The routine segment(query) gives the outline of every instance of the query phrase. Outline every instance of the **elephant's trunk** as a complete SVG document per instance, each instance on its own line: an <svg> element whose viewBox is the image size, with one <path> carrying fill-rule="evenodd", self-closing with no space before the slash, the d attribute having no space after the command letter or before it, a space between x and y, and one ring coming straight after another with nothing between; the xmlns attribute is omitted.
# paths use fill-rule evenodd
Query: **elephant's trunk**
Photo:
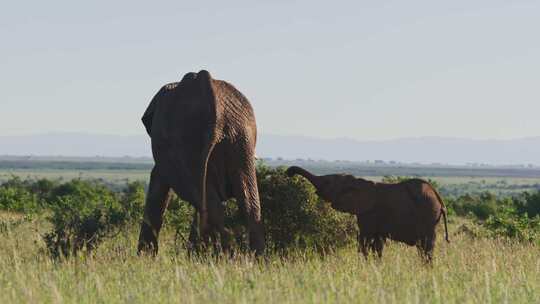
<svg viewBox="0 0 540 304"><path fill-rule="evenodd" d="M290 177L294 176L295 175L300 175L306 178L307 179L317 188L321 185L320 178L320 176L317 176L302 168L297 166L291 166L286 170L286 174Z"/></svg>

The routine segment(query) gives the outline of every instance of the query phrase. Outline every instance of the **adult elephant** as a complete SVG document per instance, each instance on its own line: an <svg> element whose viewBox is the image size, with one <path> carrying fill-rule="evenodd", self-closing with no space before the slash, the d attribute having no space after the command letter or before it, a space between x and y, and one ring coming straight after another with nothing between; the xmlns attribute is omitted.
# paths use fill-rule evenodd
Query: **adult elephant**
<svg viewBox="0 0 540 304"><path fill-rule="evenodd" d="M300 167L292 166L286 170L287 176L301 175L310 181L315 187L319 196L331 203L334 209L356 215L360 232L358 237L359 247L364 256L368 256L368 249L377 253L381 258L384 244L387 238L408 244L418 246L423 257L429 262L431 261L436 237L435 229L442 215L444 219L446 238L448 242L448 235L446 217L446 210L443 201L437 191L426 181L419 179L411 179L396 184L378 183L355 177L351 175L336 174L317 176Z"/></svg>
<svg viewBox="0 0 540 304"><path fill-rule="evenodd" d="M257 186L255 166L256 123L253 110L247 98L233 86L225 81L213 79L207 71L203 70L197 73L187 73L180 82L168 84L162 87L152 100L142 118L143 123L151 139L153 156L155 163L151 173L149 186L139 240L138 252L145 251L156 254L158 250L158 237L172 190L182 199L191 203L200 216L193 219L189 241L193 248L197 248L201 239L208 245L209 240L216 241L219 233L222 248L227 251L232 235L224 226L224 210L223 201L234 197L247 217L250 248L260 255L264 249L264 239L259 198Z"/></svg>

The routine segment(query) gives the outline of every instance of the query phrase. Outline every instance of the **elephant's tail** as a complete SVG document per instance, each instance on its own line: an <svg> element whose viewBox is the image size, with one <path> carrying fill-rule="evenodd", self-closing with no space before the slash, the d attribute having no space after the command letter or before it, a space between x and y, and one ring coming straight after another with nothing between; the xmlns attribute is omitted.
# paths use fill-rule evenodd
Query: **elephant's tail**
<svg viewBox="0 0 540 304"><path fill-rule="evenodd" d="M446 208L443 208L441 211L442 214L444 218L445 234L445 240L449 243L450 243L448 231L447 226L447 212Z"/></svg>
<svg viewBox="0 0 540 304"><path fill-rule="evenodd" d="M448 231L447 226L447 209L443 200L438 191L431 186L439 201L441 205L441 215L442 215L444 219L445 233L445 240L449 243L450 243Z"/></svg>

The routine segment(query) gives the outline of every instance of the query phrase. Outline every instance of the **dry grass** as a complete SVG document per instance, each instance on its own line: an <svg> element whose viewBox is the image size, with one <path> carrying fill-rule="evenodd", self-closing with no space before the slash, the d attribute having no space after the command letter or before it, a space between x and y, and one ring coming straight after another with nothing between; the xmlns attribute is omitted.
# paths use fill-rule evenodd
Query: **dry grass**
<svg viewBox="0 0 540 304"><path fill-rule="evenodd" d="M266 262L255 262L250 258L189 260L183 253L174 254L171 234L163 234L161 254L156 258L135 256L136 231L127 232L106 243L92 257L80 257L61 262L51 261L44 253L40 235L47 224L41 220L9 226L0 233L0 303L40 302L53 303L182 303L203 302L238 303L298 303L540 303L540 249L538 245L513 243L486 239L472 239L465 235L453 235L453 242L448 244L438 241L434 267L423 266L415 249L394 243L388 243L382 261L360 259L354 247L345 248L323 256L307 251L296 252L285 258L273 256ZM4 214L0 218L5 222L18 220L17 216Z"/></svg>

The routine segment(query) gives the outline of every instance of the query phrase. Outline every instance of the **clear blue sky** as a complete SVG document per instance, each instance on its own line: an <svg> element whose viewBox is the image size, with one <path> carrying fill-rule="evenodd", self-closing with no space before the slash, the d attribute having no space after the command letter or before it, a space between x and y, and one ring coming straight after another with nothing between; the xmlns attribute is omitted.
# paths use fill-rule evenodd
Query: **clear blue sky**
<svg viewBox="0 0 540 304"><path fill-rule="evenodd" d="M144 134L140 118L149 101L162 84L179 80L185 72L207 69L217 78L228 80L248 96L255 108L260 133L292 134L322 137L348 137L362 140L426 136L442 136L484 138L510 138L540 135L540 1L430 1L268 1L266 5L258 1L191 1L186 4L175 1L9 1L0 6L0 135L28 134L60 131L117 134Z"/></svg>

